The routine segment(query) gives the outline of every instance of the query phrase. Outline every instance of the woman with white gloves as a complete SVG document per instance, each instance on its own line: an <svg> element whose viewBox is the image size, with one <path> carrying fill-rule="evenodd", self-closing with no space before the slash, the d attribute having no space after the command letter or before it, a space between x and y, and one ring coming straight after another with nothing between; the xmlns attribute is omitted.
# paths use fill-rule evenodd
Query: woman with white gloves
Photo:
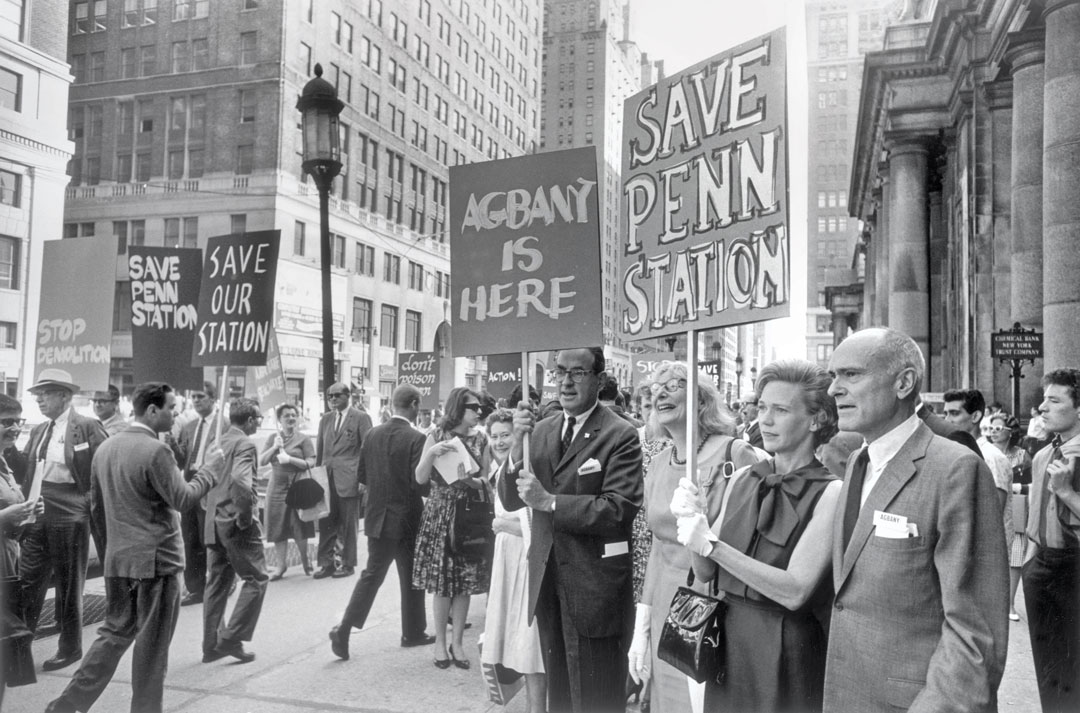
<svg viewBox="0 0 1080 713"><path fill-rule="evenodd" d="M773 362L762 369L756 387L759 398L759 421L765 447L774 457L738 471L722 487L703 494L701 485L684 479L672 498L671 508L677 519L678 540L693 552L694 571L700 581L716 581L725 602L725 669L706 680L705 711L821 711L828 614L832 591L830 572L833 524L842 483L814 457L815 449L836 434L837 413L834 399L827 393L832 380L821 367L801 360ZM717 495L722 497L717 517L712 500Z"/></svg>
<svg viewBox="0 0 1080 713"><path fill-rule="evenodd" d="M653 457L649 475L645 480L644 507L653 536L640 602L636 605L635 632L628 655L630 676L637 682L652 678L649 695L650 713L683 713L691 710L690 686L698 685L674 668L656 658L656 648L673 597L679 587L686 585L691 563L690 552L676 540L676 519L668 506L679 482L686 474L687 365L681 362L664 362L654 373L652 388L653 418L656 425L671 438L673 445ZM709 377L700 375L696 397L699 440L696 445L699 473L709 473L705 480L720 481L726 463L730 461L727 472L757 462L757 455L750 444L735 437L734 417L727 408Z"/></svg>

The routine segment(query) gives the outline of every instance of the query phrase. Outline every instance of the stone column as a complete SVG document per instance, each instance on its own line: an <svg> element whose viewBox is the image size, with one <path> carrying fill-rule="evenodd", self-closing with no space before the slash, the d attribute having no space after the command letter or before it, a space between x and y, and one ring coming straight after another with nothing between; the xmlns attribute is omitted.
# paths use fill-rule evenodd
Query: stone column
<svg viewBox="0 0 1080 713"><path fill-rule="evenodd" d="M984 188L986 193L979 211L978 224L980 250L990 255L990 291L979 295L979 302L986 302L988 320L979 324L977 370L980 379L976 382L988 402L997 401L1007 405L1011 399L1010 365L1000 363L991 357L991 332L1011 326L1011 266L1012 256L1011 247L1012 89L1010 81L985 82L981 87L986 98L988 130L983 134L983 141L989 144L985 150L985 159L988 163L989 176Z"/></svg>
<svg viewBox="0 0 1080 713"><path fill-rule="evenodd" d="M930 305L946 305L947 293L948 263L948 237L947 222L943 212L942 193L940 185L929 192L929 221L930 229L929 252L929 277ZM943 381L947 371L946 353L947 345L947 322L943 313L936 313L930 323L929 360L927 364L930 374L929 387L930 391L944 391L950 386Z"/></svg>
<svg viewBox="0 0 1080 713"><path fill-rule="evenodd" d="M878 171L881 181L881 200L879 212L878 228L875 235L878 244L874 254L875 284L874 309L874 321L870 326L886 326L889 322L889 299L890 289L889 266L891 238L890 227L890 218L892 198L888 162L881 162Z"/></svg>
<svg viewBox="0 0 1080 713"><path fill-rule="evenodd" d="M1043 317L1043 160L1044 49L1042 31L1030 36L1015 36L1006 55L1011 71L1012 83L1012 116L1011 159L1012 163L1011 218L1011 324L1018 321L1025 327L1042 331ZM1042 360L1035 360L1034 366L1025 366L1025 379L1021 381L1021 414L1015 414L1020 418L1027 417L1027 409L1041 392Z"/></svg>
<svg viewBox="0 0 1080 713"><path fill-rule="evenodd" d="M886 139L889 156L890 199L888 203L889 301L887 325L910 335L920 347L928 364L930 363L929 344L929 223L927 173L928 149L924 139L917 137Z"/></svg>
<svg viewBox="0 0 1080 713"><path fill-rule="evenodd" d="M1043 318L1045 355L1043 365L1046 370L1080 365L1080 0L1048 0L1044 11L1045 33L1044 135L1043 154Z"/></svg>

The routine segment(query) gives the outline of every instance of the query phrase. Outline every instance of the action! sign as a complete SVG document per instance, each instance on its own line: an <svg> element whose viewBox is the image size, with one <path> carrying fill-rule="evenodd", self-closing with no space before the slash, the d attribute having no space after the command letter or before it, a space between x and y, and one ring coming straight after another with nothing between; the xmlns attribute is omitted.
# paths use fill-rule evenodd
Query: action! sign
<svg viewBox="0 0 1080 713"><path fill-rule="evenodd" d="M451 270L453 275L452 320L454 356L470 356L598 345L602 342L602 315L599 228L595 147L591 147L450 167Z"/></svg>
<svg viewBox="0 0 1080 713"><path fill-rule="evenodd" d="M516 387L520 387L522 382L521 375L521 369L522 359L519 353L488 355L487 364L486 390L494 399L508 398Z"/></svg>
<svg viewBox="0 0 1080 713"><path fill-rule="evenodd" d="M185 360L175 358L179 354L190 354L198 320L197 309L201 281L202 257L200 249L129 246L127 259L131 300L133 370L135 383L164 380L175 389L200 389L203 382L201 369L191 367Z"/></svg>
<svg viewBox="0 0 1080 713"><path fill-rule="evenodd" d="M419 389L421 396L420 409L433 409L438 407L439 397L439 362L434 352L415 352L413 353L399 353L398 358L398 384L410 384Z"/></svg>
<svg viewBox="0 0 1080 713"><path fill-rule="evenodd" d="M786 53L784 29L779 29L700 63L641 92L625 102L622 171L624 241L620 253L621 296L620 329L625 338L634 340L789 316L790 307L790 262L786 108Z"/></svg>
<svg viewBox="0 0 1080 713"><path fill-rule="evenodd" d="M116 239L112 237L51 240L43 242L42 276L39 317L34 336L35 380L42 369L53 368L66 370L83 391L104 390L109 382L116 262ZM76 276L91 276L87 279L72 280Z"/></svg>
<svg viewBox="0 0 1080 713"><path fill-rule="evenodd" d="M274 292L280 237L279 230L210 237L206 249L198 313L199 321L193 346L192 366L264 366L266 362L274 313Z"/></svg>

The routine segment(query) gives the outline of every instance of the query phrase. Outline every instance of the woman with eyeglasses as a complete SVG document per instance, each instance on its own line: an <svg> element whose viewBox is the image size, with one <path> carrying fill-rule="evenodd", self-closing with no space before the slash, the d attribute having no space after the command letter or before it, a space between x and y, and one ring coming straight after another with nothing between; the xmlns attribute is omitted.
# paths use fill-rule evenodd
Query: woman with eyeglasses
<svg viewBox="0 0 1080 713"><path fill-rule="evenodd" d="M1006 510L1011 510L1013 530L1010 545L1010 610L1009 619L1018 622L1020 617L1013 603L1019 584L1027 543L1025 531L1027 526L1027 497L1032 478L1032 459L1028 452L1020 445L1024 435L1017 417L1001 412L990 417L989 439L1008 459L1012 467L1013 478L1010 496L1010 503Z"/></svg>
<svg viewBox="0 0 1080 713"><path fill-rule="evenodd" d="M799 360L773 362L762 369L757 381L758 417L765 449L775 455L771 458L738 471L704 494L705 484L683 480L670 505L678 520L678 538L693 554L693 566L699 580L714 583L725 599L725 669L706 682L705 711L822 711L827 622L823 624L831 599L832 528L842 482L817 461L814 450L837 433L837 407L828 392L832 380L820 366Z"/></svg>
<svg viewBox="0 0 1080 713"><path fill-rule="evenodd" d="M305 575L310 575L312 570L308 554L308 539L314 537L314 523L301 521L296 510L286 505L286 494L295 480L305 476L306 471L317 463L315 448L310 437L298 430L299 412L294 404L284 403L277 406L275 413L280 431L268 438L259 458L259 465L271 464L271 475L266 492L265 517L266 540L274 544L277 568L270 576L270 582L282 579L287 569L288 540L291 536L296 543Z"/></svg>
<svg viewBox="0 0 1080 713"><path fill-rule="evenodd" d="M471 665L463 650L463 636L471 595L488 592L491 562L484 557L472 557L452 552L449 545L456 503L468 497L473 490L490 499L487 483L490 460L487 435L479 428L481 404L477 394L464 386L451 390L446 402L445 416L435 431L428 435L423 453L415 471L416 481L422 485L430 482L430 494L426 501L415 548L412 586L433 594L435 649L434 665L443 670L452 665L467 670ZM435 465L436 458L449 454L457 448L455 441L463 443L477 470L471 474L461 468L455 473L441 473ZM447 622L453 616L452 643L448 646L446 640Z"/></svg>
<svg viewBox="0 0 1080 713"><path fill-rule="evenodd" d="M527 554L530 538L530 508L507 511L499 499L495 498L495 516L493 527L496 534L491 573L491 588L488 594L482 660L485 664L500 665L524 675L526 692L526 713L544 713L546 709L546 680L538 629L535 622L529 624L528 609L528 569ZM501 407L490 414L486 423L491 453L491 470L496 471L509 455L513 442L513 411Z"/></svg>
<svg viewBox="0 0 1080 713"><path fill-rule="evenodd" d="M699 438L696 445L699 473L708 473L709 483L731 462L730 468L740 468L757 463L757 456L751 445L735 437L734 419L709 377L700 374L695 400L689 401L687 393L687 364L680 362L663 362L656 371L650 389L652 411L650 418L656 433L668 436L672 444L653 458L648 478L644 482L644 510L653 536L641 596L636 608L634 638L628 655L630 676L638 683L650 679L649 706L652 713L691 711L691 686L698 687L678 670L657 658L657 646L672 598L680 586L686 585L691 565L690 553L678 542L676 522L669 505L680 480L686 476L686 410L690 402L696 409Z"/></svg>

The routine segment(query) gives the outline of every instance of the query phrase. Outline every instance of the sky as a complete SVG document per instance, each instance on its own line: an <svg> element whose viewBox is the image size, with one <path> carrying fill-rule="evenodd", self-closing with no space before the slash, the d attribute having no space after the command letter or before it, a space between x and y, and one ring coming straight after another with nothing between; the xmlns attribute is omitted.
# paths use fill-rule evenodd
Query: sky
<svg viewBox="0 0 1080 713"><path fill-rule="evenodd" d="M729 48L783 26L787 26L788 62L789 171L791 204L788 229L792 237L791 274L791 318L770 321L766 329L766 361L779 358L805 358L806 304L806 187L807 103L804 0L631 0L631 39L653 60L664 60L664 71L668 77Z"/></svg>

